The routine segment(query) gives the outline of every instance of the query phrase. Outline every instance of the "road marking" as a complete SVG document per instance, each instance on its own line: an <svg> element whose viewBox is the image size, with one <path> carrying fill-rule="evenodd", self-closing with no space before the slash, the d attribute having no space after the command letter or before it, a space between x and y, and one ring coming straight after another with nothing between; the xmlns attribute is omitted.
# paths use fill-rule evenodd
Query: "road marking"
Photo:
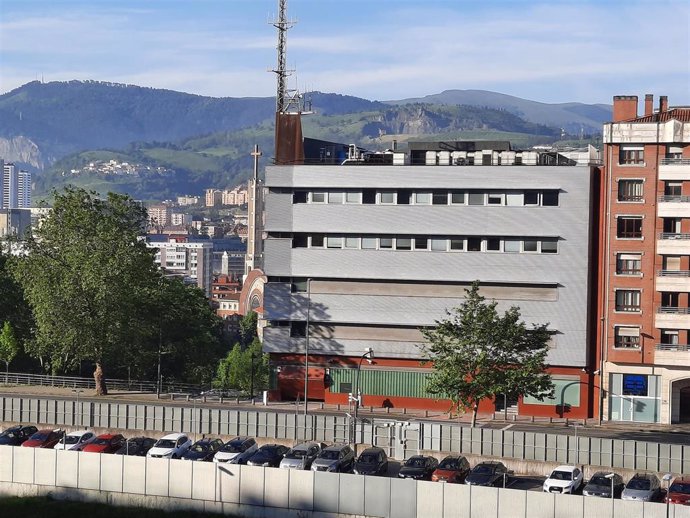
<svg viewBox="0 0 690 518"><path fill-rule="evenodd" d="M502 430L507 430L513 427L514 425L515 424L510 424L502 428Z"/></svg>

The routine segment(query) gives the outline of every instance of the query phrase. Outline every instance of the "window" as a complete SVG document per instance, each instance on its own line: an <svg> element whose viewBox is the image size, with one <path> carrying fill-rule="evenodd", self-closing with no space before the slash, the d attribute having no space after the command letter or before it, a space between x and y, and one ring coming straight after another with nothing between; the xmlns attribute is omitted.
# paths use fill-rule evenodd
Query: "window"
<svg viewBox="0 0 690 518"><path fill-rule="evenodd" d="M426 238L422 238L418 237L414 239L414 246L415 250L427 250L428 248L428 239Z"/></svg>
<svg viewBox="0 0 690 518"><path fill-rule="evenodd" d="M396 202L396 193L392 191L382 191L384 192L380 192L380 203L383 204L395 204Z"/></svg>
<svg viewBox="0 0 690 518"><path fill-rule="evenodd" d="M666 181L664 188L664 196L682 196L682 182L672 182Z"/></svg>
<svg viewBox="0 0 690 518"><path fill-rule="evenodd" d="M521 241L512 239L513 240L505 240L504 243L504 252L513 253L519 253L521 249Z"/></svg>
<svg viewBox="0 0 690 518"><path fill-rule="evenodd" d="M342 192L329 192L328 195L328 203L331 204L342 204L344 200L344 193Z"/></svg>
<svg viewBox="0 0 690 518"><path fill-rule="evenodd" d="M377 239L374 237L362 237L361 242L361 248L364 249L376 249L377 247Z"/></svg>
<svg viewBox="0 0 690 518"><path fill-rule="evenodd" d="M324 245L324 240L325 236L321 234L316 234L318 235L312 235L310 239L310 246L313 247L323 247Z"/></svg>
<svg viewBox="0 0 690 518"><path fill-rule="evenodd" d="M326 238L326 247L329 248L342 248L343 242L343 237L338 237L330 236Z"/></svg>
<svg viewBox="0 0 690 518"><path fill-rule="evenodd" d="M481 251L481 248L482 238L471 237L467 239L467 250L472 252L477 251Z"/></svg>
<svg viewBox="0 0 690 518"><path fill-rule="evenodd" d="M644 165L644 148L641 146L621 146L619 153L619 165Z"/></svg>
<svg viewBox="0 0 690 518"><path fill-rule="evenodd" d="M431 250L434 251L447 251L447 240L445 239L439 239L433 238L435 239L431 239Z"/></svg>
<svg viewBox="0 0 690 518"><path fill-rule="evenodd" d="M486 240L486 250L489 251L500 251L501 249L501 243L500 239L496 238L490 238Z"/></svg>
<svg viewBox="0 0 690 518"><path fill-rule="evenodd" d="M439 191L440 192L434 192L432 196L432 204L435 205L447 205L448 203L448 196L447 192L443 192Z"/></svg>
<svg viewBox="0 0 690 518"><path fill-rule="evenodd" d="M621 275L637 275L641 273L641 253L617 253L616 274Z"/></svg>
<svg viewBox="0 0 690 518"><path fill-rule="evenodd" d="M375 204L376 202L376 191L372 189L364 189L362 193L362 203L365 204Z"/></svg>
<svg viewBox="0 0 690 518"><path fill-rule="evenodd" d="M539 242L535 240L525 240L523 246L523 251L526 252L538 252L538 246Z"/></svg>
<svg viewBox="0 0 690 518"><path fill-rule="evenodd" d="M308 194L307 191L295 191L293 194L293 203L297 204L300 203L307 203Z"/></svg>
<svg viewBox="0 0 690 518"><path fill-rule="evenodd" d="M325 203L326 201L326 193L324 192L312 192L311 195L311 203Z"/></svg>
<svg viewBox="0 0 690 518"><path fill-rule="evenodd" d="M524 194L524 205L529 206L535 206L539 204L539 192L537 191L525 191Z"/></svg>
<svg viewBox="0 0 690 518"><path fill-rule="evenodd" d="M450 249L455 251L464 250L464 240L462 239L452 238L450 241Z"/></svg>
<svg viewBox="0 0 690 518"><path fill-rule="evenodd" d="M621 312L640 312L640 304L641 292L638 290L616 290L615 295L615 310Z"/></svg>
<svg viewBox="0 0 690 518"><path fill-rule="evenodd" d="M399 250L411 250L412 248L412 239L410 238L397 238L396 241L396 249Z"/></svg>
<svg viewBox="0 0 690 518"><path fill-rule="evenodd" d="M679 345L679 330L661 330L661 344L668 345Z"/></svg>
<svg viewBox="0 0 690 518"><path fill-rule="evenodd" d="M484 200L485 196L484 193L473 192L469 192L469 205L484 205Z"/></svg>
<svg viewBox="0 0 690 518"><path fill-rule="evenodd" d="M640 328L636 327L616 326L615 331L614 347L619 348L636 349L640 347Z"/></svg>
<svg viewBox="0 0 690 518"><path fill-rule="evenodd" d="M542 206L558 206L559 202L559 192L555 190L551 191L544 191L542 194Z"/></svg>
<svg viewBox="0 0 690 518"><path fill-rule="evenodd" d="M379 241L379 248L382 249L393 249L393 239L391 238L380 238Z"/></svg>
<svg viewBox="0 0 690 518"><path fill-rule="evenodd" d="M506 193L506 206L524 206L524 194L520 192L521 193Z"/></svg>
<svg viewBox="0 0 690 518"><path fill-rule="evenodd" d="M542 240L541 243L541 254L554 254L558 252L557 248L558 244L557 240Z"/></svg>
<svg viewBox="0 0 690 518"><path fill-rule="evenodd" d="M400 204L410 205L412 198L412 192L409 190L398 190L397 193L397 203Z"/></svg>
<svg viewBox="0 0 690 518"><path fill-rule="evenodd" d="M488 205L503 205L503 201L504 195L501 193L489 193L487 197L488 199L487 201Z"/></svg>
<svg viewBox="0 0 690 518"><path fill-rule="evenodd" d="M428 192L418 192L414 194L414 203L418 205L428 205L432 203L432 193Z"/></svg>
<svg viewBox="0 0 690 518"><path fill-rule="evenodd" d="M306 332L307 328L306 326L306 322L292 322L290 328L290 337L306 337Z"/></svg>
<svg viewBox="0 0 690 518"><path fill-rule="evenodd" d="M303 293L307 292L307 287L308 281L304 278L293 278L291 285L291 292L296 293Z"/></svg>
<svg viewBox="0 0 690 518"><path fill-rule="evenodd" d="M358 204L362 203L362 193L360 192L349 192L345 193L345 203L352 204Z"/></svg>
<svg viewBox="0 0 690 518"><path fill-rule="evenodd" d="M451 193L451 203L454 204L465 204L465 193L463 192L459 192L455 191Z"/></svg>
<svg viewBox="0 0 690 518"><path fill-rule="evenodd" d="M634 238L637 239L642 238L642 217L620 216L617 219L617 238L626 239L630 239Z"/></svg>
<svg viewBox="0 0 690 518"><path fill-rule="evenodd" d="M345 240L345 245L344 243L345 248L353 249L357 249L359 248L360 240L358 237L346 237Z"/></svg>
<svg viewBox="0 0 690 518"><path fill-rule="evenodd" d="M626 179L624 180L619 180L618 185L618 201L625 202L636 202L643 201L643 180L632 180Z"/></svg>
<svg viewBox="0 0 690 518"><path fill-rule="evenodd" d="M295 248L306 248L308 244L307 236L304 234L297 234L293 236L292 243L292 247Z"/></svg>

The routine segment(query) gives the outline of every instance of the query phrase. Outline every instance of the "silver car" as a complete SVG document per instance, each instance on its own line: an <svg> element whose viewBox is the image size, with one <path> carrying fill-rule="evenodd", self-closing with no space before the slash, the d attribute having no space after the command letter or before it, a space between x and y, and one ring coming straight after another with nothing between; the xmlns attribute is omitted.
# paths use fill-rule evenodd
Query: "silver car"
<svg viewBox="0 0 690 518"><path fill-rule="evenodd" d="M342 472L351 472L354 465L355 458L353 450L347 445L333 445L322 450L312 464L311 469L313 471Z"/></svg>
<svg viewBox="0 0 690 518"><path fill-rule="evenodd" d="M309 470L313 462L321 451L321 445L314 442L306 442L298 445L290 449L283 459L280 464L280 468L305 470Z"/></svg>
<svg viewBox="0 0 690 518"><path fill-rule="evenodd" d="M630 479L622 493L622 500L632 500L650 502L660 501L662 497L662 493L659 480L654 474L637 474Z"/></svg>

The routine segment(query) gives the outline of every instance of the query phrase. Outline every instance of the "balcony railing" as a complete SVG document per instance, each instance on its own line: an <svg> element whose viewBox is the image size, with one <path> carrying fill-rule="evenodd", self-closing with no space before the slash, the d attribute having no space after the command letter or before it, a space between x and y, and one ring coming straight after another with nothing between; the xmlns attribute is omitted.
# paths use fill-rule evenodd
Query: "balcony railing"
<svg viewBox="0 0 690 518"><path fill-rule="evenodd" d="M680 195L663 195L658 197L658 202L663 203L686 203L690 202L690 196Z"/></svg>
<svg viewBox="0 0 690 518"><path fill-rule="evenodd" d="M657 313L664 314L690 314L690 308L661 306L657 308Z"/></svg>
<svg viewBox="0 0 690 518"><path fill-rule="evenodd" d="M690 270L657 270L657 276L662 277L690 277Z"/></svg>
<svg viewBox="0 0 690 518"><path fill-rule="evenodd" d="M661 161L661 165L690 165L690 158L662 158Z"/></svg>
<svg viewBox="0 0 690 518"><path fill-rule="evenodd" d="M656 344L654 349L661 351L686 352L690 350L690 345L682 344Z"/></svg>
<svg viewBox="0 0 690 518"><path fill-rule="evenodd" d="M690 240L690 233L674 233L664 232L658 234L658 239L663 240Z"/></svg>

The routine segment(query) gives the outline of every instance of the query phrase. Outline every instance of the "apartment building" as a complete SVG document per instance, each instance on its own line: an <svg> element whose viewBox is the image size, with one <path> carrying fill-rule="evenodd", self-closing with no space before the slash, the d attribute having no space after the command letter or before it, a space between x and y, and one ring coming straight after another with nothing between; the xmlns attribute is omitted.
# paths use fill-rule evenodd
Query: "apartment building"
<svg viewBox="0 0 690 518"><path fill-rule="evenodd" d="M619 421L674 423L690 421L690 297L690 107L669 107L667 97L661 96L655 110L653 95L645 95L643 115L638 115L638 96L614 96L613 121L604 126L604 139L606 215L603 249L600 308L605 397L604 418Z"/></svg>
<svg viewBox="0 0 690 518"><path fill-rule="evenodd" d="M264 269L268 281L264 288L264 350L270 353L275 382L274 397L291 400L304 395L305 351L309 356L309 399L345 404L358 384L365 406L448 409L448 402L436 400L424 390L431 366L423 361L421 328L431 326L464 300L465 289L475 280L481 281L481 294L498 302L500 311L517 304L526 323L548 323L553 335L548 361L556 389L554 398L541 401L530 397L511 402L501 395L480 404L480 413L509 409L524 415L587 417L595 414L596 399L592 391L596 314L589 309L597 298L591 270L596 271L599 203L598 168L592 167L591 150L574 158L552 151L514 151L507 142L433 142L412 144L408 153L363 154L353 146L343 165L273 165L266 169ZM367 350L373 350L373 364L362 361Z"/></svg>
<svg viewBox="0 0 690 518"><path fill-rule="evenodd" d="M168 239L166 235L166 241L160 241L149 237L146 242L147 247L156 249L154 260L166 274L179 276L197 285L205 292L206 296L210 298L212 293L212 259L213 245L210 241L200 242L190 242L182 237Z"/></svg>
<svg viewBox="0 0 690 518"><path fill-rule="evenodd" d="M150 223L153 227L159 229L164 227L171 223L171 211L169 206L165 204L157 204L151 206L147 208Z"/></svg>
<svg viewBox="0 0 690 518"><path fill-rule="evenodd" d="M2 173L0 180L0 209L29 209L31 206L31 173L17 168L14 163L6 162L0 160L0 169Z"/></svg>

